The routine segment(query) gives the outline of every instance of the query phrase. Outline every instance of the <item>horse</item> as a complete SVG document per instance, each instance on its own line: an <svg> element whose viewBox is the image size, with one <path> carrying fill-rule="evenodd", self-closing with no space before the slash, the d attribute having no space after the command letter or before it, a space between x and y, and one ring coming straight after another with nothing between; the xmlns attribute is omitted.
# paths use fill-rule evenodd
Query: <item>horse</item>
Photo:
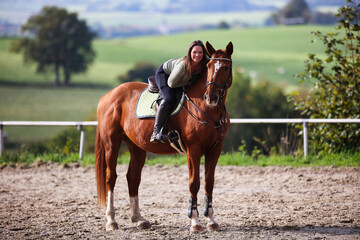
<svg viewBox="0 0 360 240"><path fill-rule="evenodd" d="M205 208L204 213L208 220L207 227L208 231L215 231L219 229L219 224L215 221L212 201L215 169L222 150L222 145L230 123L228 113L225 106L227 91L232 83L232 63L231 56L233 52L233 45L230 41L225 49L215 50L210 43L206 41L206 50L210 57L206 69L196 82L184 88L186 99L180 112L171 118L172 126L179 131L182 142L186 149L189 177L190 205L188 211L188 216L191 220L190 231L200 232L204 230L199 221L199 213L197 209L197 196L200 186L200 158L205 155ZM154 124L154 118L138 119L135 115L135 109L139 95L149 85L138 82L128 82L120 85L110 91L99 100L97 111L97 125L95 145L96 161L95 166L98 201L100 205L106 206L106 216L107 220L106 227L108 231L118 229L118 225L115 220L114 201L114 188L117 176L116 168L119 149L122 142L127 144L130 154L130 160L126 176L129 190L131 220L140 229L152 228L150 222L142 217L139 208L138 190L141 179L141 174L145 161L147 152L158 154L174 154L178 152L167 143L160 142L156 143L150 143L150 138Z"/></svg>

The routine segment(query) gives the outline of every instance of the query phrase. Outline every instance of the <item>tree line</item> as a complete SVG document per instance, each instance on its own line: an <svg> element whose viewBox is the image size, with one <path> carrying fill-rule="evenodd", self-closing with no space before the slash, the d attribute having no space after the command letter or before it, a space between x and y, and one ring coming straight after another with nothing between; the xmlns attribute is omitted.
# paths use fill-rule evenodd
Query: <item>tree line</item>
<svg viewBox="0 0 360 240"><path fill-rule="evenodd" d="M311 11L311 10L308 4L305 0L290 0L285 6L278 11L273 13L267 20L266 25L286 25L307 24L335 24L336 20L335 15L329 12Z"/></svg>

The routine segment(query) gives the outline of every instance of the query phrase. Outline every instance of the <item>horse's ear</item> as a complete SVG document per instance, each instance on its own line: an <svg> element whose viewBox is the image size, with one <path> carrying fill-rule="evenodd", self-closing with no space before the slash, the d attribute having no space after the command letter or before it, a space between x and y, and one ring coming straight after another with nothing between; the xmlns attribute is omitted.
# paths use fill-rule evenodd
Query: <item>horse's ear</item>
<svg viewBox="0 0 360 240"><path fill-rule="evenodd" d="M233 51L233 45L231 41L230 41L228 45L226 47L226 52L230 55L232 55Z"/></svg>
<svg viewBox="0 0 360 240"><path fill-rule="evenodd" d="M215 51L215 50L211 44L207 41L206 44L206 49L210 57L211 55L212 57L212 55Z"/></svg>

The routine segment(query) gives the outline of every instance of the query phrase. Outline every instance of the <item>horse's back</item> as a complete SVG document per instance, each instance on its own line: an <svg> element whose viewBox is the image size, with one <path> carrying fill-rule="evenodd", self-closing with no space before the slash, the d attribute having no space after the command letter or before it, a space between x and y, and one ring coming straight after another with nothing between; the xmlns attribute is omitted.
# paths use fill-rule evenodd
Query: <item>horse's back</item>
<svg viewBox="0 0 360 240"><path fill-rule="evenodd" d="M122 115L126 115L130 113L136 107L136 103L141 91L147 87L147 84L138 82L128 82L118 86L111 90L100 99L98 104L97 111L97 117L99 125L103 123L110 124L110 122L119 122L123 118Z"/></svg>
<svg viewBox="0 0 360 240"><path fill-rule="evenodd" d="M102 105L100 104L105 103L107 104L116 102L123 101L126 99L130 99L134 97L138 97L142 90L146 88L148 85L144 83L138 82L128 82L120 85L111 90L101 98L98 105Z"/></svg>

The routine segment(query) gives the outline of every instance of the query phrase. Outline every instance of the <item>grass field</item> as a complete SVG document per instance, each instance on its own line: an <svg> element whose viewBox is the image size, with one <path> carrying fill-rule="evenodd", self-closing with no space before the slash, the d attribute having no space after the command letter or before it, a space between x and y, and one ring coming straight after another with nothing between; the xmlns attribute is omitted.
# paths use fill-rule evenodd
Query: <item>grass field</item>
<svg viewBox="0 0 360 240"><path fill-rule="evenodd" d="M117 62L122 65L139 61L149 61L157 65L170 58L185 55L189 43L195 39L200 39L212 43L215 48L224 48L229 41L233 42L235 50L233 56L234 66L241 66L248 75L251 70L257 72L258 76L262 76L269 79L274 82L285 82L291 85L298 85L298 79L294 78L294 75L301 72L304 68L304 61L309 53L314 53L321 54L323 49L321 43L313 44L310 41L315 38L309 32L319 30L327 32L333 30L333 27L313 26L295 26L293 27L259 28L228 30L205 31L167 36L160 36L136 38L122 40L100 41L95 45L98 50L98 61ZM279 73L279 68L283 69L286 73Z"/></svg>
<svg viewBox="0 0 360 240"><path fill-rule="evenodd" d="M306 58L308 53L316 53L321 54L323 49L321 43L313 44L309 42L315 37L309 32L319 30L326 32L335 31L333 26L294 26L290 27L256 28L225 30L203 31L164 36L152 36L135 38L108 40L95 40L94 45L97 55L96 61L90 67L89 72L73 77L73 83L94 83L115 85L117 76L124 73L138 61L148 61L157 65L168 59L185 55L190 42L196 39L211 42L215 48L223 48L231 40L234 45L234 65L243 67L247 73L253 71L275 82L283 81L297 86L298 80L292 77L303 70L304 66L303 62ZM7 81L24 83L43 82L51 82L54 74L40 75L35 74L33 66L23 66L22 56L8 52L9 44L9 39L0 39L0 46L0 78L2 82ZM285 70L285 75L278 72L280 67Z"/></svg>
<svg viewBox="0 0 360 240"><path fill-rule="evenodd" d="M218 166L259 166L263 167L268 166L280 166L303 167L333 166L340 167L360 167L360 152L350 153L341 153L317 157L311 156L305 158L302 156L286 156L282 155L274 156L260 156L256 158L246 155L240 152L230 153L220 155ZM27 152L22 152L19 154L4 154L4 156L0 157L0 169L6 165L14 167L26 167L33 164L38 164L42 162L56 162L63 165L77 163L83 166L94 165L95 163L95 154L85 154L82 160L79 160L77 153L67 155L55 154L47 154L37 155ZM169 165L176 166L188 164L186 156L177 154L175 155L164 155L151 158L147 158L146 165ZM119 156L118 163L128 165L130 157L128 153ZM201 159L201 164L204 164L204 158Z"/></svg>
<svg viewBox="0 0 360 240"><path fill-rule="evenodd" d="M76 87L70 88L57 88L53 87L54 74L40 75L36 74L34 65L23 65L22 55L9 52L9 39L0 39L0 120L68 120L77 121L85 120L90 113L95 111L97 103L100 97L117 84L116 77L127 72L136 62L145 61L158 65L170 58L185 56L190 41L197 39L211 42L215 48L224 48L228 42L232 41L234 45L234 70L241 66L248 75L251 71L261 78L267 78L276 83L281 83L287 88L292 88L298 86L298 80L293 75L302 72L304 68L304 61L309 53L322 53L322 45L309 43L314 38L309 32L319 30L325 32L334 31L334 27L314 26L294 26L292 27L258 28L204 31L164 36L153 36L123 39L103 40L95 40L94 45L97 57L87 73L79 75L73 77L72 82ZM56 128L31 128L8 127L4 128L9 137L9 141L38 140L47 139L60 129Z"/></svg>
<svg viewBox="0 0 360 240"><path fill-rule="evenodd" d="M5 104L0 106L0 120L5 121L23 120L34 121L82 121L86 119L92 111L96 111L97 101L109 90L101 88L49 88L14 86L0 86L0 102ZM12 142L28 141L33 140L43 140L52 136L63 129L62 127L3 127L8 135L8 140Z"/></svg>

